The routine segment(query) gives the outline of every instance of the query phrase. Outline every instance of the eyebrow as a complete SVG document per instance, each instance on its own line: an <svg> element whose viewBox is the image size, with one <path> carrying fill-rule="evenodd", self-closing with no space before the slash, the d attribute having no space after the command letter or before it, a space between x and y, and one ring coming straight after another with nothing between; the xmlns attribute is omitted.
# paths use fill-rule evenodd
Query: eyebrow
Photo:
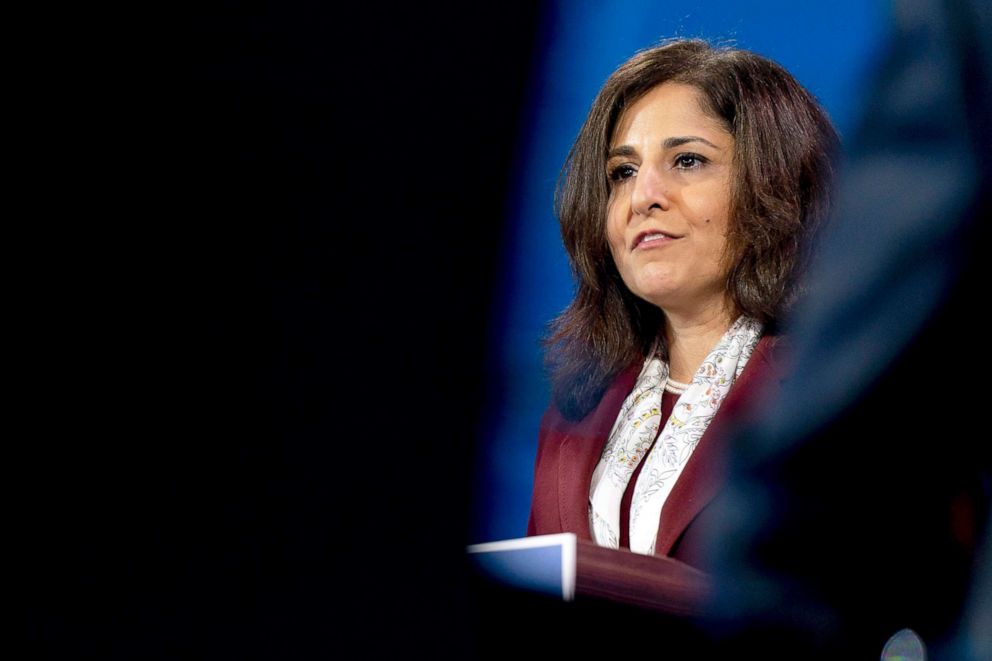
<svg viewBox="0 0 992 661"><path fill-rule="evenodd" d="M699 136L677 136L675 137L670 137L664 140L663 145L664 149L669 149L693 142L701 142L715 149L719 150L720 148L711 142ZM622 145L610 150L607 155L607 159L619 156L632 156L636 155L636 151L633 147L626 145Z"/></svg>
<svg viewBox="0 0 992 661"><path fill-rule="evenodd" d="M636 155L636 151L630 146L626 145L622 145L614 148L609 151L607 155L607 159L609 159L618 156L624 156L624 157Z"/></svg>
<svg viewBox="0 0 992 661"><path fill-rule="evenodd" d="M699 136L680 136L678 137L671 137L666 139L663 144L666 149L675 147L692 142L701 142L715 149L721 149L711 142Z"/></svg>

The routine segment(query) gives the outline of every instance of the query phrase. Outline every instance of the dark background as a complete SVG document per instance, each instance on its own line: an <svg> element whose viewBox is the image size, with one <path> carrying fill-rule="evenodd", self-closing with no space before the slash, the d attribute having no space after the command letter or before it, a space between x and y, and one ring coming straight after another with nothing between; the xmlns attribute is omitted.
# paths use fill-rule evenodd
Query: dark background
<svg viewBox="0 0 992 661"><path fill-rule="evenodd" d="M23 625L36 651L85 658L314 658L360 643L367 658L414 649L462 658L477 644L475 606L462 569L486 326L507 183L537 15L536 8L353 6L341 13L328 4L215 3L189 14L127 16L65 15L43 19L44 42L33 51L47 73L31 82L40 95L25 112L26 168L42 175L28 192L36 203L25 236L19 305L15 413L19 428L12 469L17 576L25 580Z"/></svg>

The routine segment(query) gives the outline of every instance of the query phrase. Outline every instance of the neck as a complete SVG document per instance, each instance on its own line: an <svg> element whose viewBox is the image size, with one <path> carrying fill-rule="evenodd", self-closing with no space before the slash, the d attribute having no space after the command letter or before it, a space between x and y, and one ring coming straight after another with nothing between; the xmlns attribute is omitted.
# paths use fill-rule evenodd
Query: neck
<svg viewBox="0 0 992 661"><path fill-rule="evenodd" d="M691 316L665 313L665 330L668 346L670 378L682 382L689 382L703 361L733 323L734 316L723 306L706 310Z"/></svg>

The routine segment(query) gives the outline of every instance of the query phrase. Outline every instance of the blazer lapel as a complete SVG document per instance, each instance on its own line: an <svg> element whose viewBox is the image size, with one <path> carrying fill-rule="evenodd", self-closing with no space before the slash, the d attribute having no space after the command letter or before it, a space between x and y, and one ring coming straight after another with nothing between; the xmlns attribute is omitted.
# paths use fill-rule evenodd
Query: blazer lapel
<svg viewBox="0 0 992 661"><path fill-rule="evenodd" d="M558 452L559 487L558 502L563 531L575 532L581 539L591 540L588 510L589 491L593 473L624 400L633 388L642 365L635 363L620 373L613 381L596 408L580 421L569 427L563 435Z"/></svg>
<svg viewBox="0 0 992 661"><path fill-rule="evenodd" d="M724 483L724 464L728 434L725 428L754 397L765 390L778 387L779 370L772 359L772 346L778 338L767 336L760 340L747 364L697 445L665 503L662 510L655 550L655 555L668 555L675 543L695 517L715 496Z"/></svg>

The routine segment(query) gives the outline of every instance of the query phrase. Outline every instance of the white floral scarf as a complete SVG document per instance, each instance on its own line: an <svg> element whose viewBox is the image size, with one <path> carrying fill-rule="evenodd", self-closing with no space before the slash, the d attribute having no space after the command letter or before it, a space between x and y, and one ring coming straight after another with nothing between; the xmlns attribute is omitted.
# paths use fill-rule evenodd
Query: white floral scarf
<svg viewBox="0 0 992 661"><path fill-rule="evenodd" d="M629 527L631 551L643 554L653 554L663 505L696 446L735 380L739 376L760 338L763 326L754 319L742 316L735 321L700 366L689 386L680 397L660 435L658 429L661 418L662 397L669 372L668 364L653 354L648 357L632 391L624 402L593 476L590 491L590 521L594 540L598 545L618 548L621 501L632 474L649 449L645 465L636 481L631 506Z"/></svg>

